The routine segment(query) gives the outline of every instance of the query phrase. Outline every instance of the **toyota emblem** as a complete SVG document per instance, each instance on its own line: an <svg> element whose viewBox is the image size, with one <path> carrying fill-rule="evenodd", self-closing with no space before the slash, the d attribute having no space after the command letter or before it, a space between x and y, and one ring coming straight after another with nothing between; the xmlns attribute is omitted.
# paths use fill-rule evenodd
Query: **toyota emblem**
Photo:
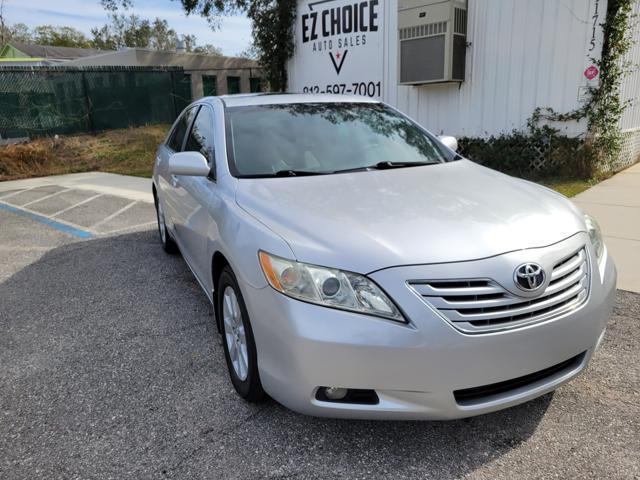
<svg viewBox="0 0 640 480"><path fill-rule="evenodd" d="M539 264L533 263L526 263L517 267L514 274L514 279L517 286L522 290L529 292L535 291L544 285L546 277L545 271Z"/></svg>

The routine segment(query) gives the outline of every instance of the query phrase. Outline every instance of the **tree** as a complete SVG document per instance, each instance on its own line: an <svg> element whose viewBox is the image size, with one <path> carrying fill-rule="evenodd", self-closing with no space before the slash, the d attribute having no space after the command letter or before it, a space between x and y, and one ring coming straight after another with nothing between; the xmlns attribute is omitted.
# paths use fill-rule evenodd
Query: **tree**
<svg viewBox="0 0 640 480"><path fill-rule="evenodd" d="M188 52L222 55L222 51L217 47L211 44L197 46L197 36L190 34L178 34L174 29L170 27L167 21L156 17L153 21L143 19L134 14L126 15L118 12L121 7L126 11L133 6L133 0L101 0L101 4L109 13L110 22L99 28L93 28L91 31L93 38L92 42L96 48L109 49L116 49L124 47L147 48L162 51L176 50L179 44Z"/></svg>
<svg viewBox="0 0 640 480"><path fill-rule="evenodd" d="M5 17L4 10L7 0L0 0L0 48L9 42L29 43L33 42L44 45L87 48L91 46L89 41L83 33L73 27L61 26L41 25L34 28L32 33L28 26L23 23L17 23L11 26L7 24Z"/></svg>
<svg viewBox="0 0 640 480"><path fill-rule="evenodd" d="M0 0L0 49L7 43L13 41L15 42L28 43L32 41L32 36L28 26L23 23L18 23L11 25L7 23L4 11L4 8L6 4L6 0Z"/></svg>
<svg viewBox="0 0 640 480"><path fill-rule="evenodd" d="M23 23L17 23L12 25L0 25L0 47L9 42L26 43L34 43L42 45L85 48L90 48L92 44L83 33L72 27L44 25L37 26L31 31L27 25Z"/></svg>
<svg viewBox="0 0 640 480"><path fill-rule="evenodd" d="M253 60L257 60L259 57L259 53L254 43L251 43L250 45L240 52L236 53L236 57L248 59Z"/></svg>
<svg viewBox="0 0 640 480"><path fill-rule="evenodd" d="M267 80L274 91L284 91L288 83L287 64L294 51L293 30L296 13L297 0L180 0L184 9L187 14L196 13L206 18L215 26L221 15L227 14L239 11L245 12L252 21L253 27L253 44ZM125 1L129 2L133 0L102 0L115 4Z"/></svg>
<svg viewBox="0 0 640 480"><path fill-rule="evenodd" d="M18 23L13 25L9 25L5 24L4 26L0 25L0 49L7 43L11 42L30 43L34 41L28 26L23 23Z"/></svg>
<svg viewBox="0 0 640 480"><path fill-rule="evenodd" d="M180 0L184 10L187 14L196 13L207 19L214 28L218 26L219 20L223 15L241 11L246 13L253 23L253 41L258 53L258 60L261 64L271 88L276 91L285 91L287 83L287 63L294 51L293 30L296 12L297 0ZM120 7L128 8L132 5L134 0L100 0L105 8L114 10Z"/></svg>
<svg viewBox="0 0 640 480"><path fill-rule="evenodd" d="M175 49L178 40L178 36L175 30L169 27L168 22L159 18L156 18L153 23L151 29L151 34L148 47L157 50L170 50Z"/></svg>
<svg viewBox="0 0 640 480"><path fill-rule="evenodd" d="M110 17L111 23L107 24L100 28L93 28L91 32L93 36L92 43L96 48L114 50L125 47L130 47L149 48L151 43L152 33L152 28L149 20L143 19L136 15L125 15L112 13Z"/></svg>
<svg viewBox="0 0 640 480"><path fill-rule="evenodd" d="M33 40L36 44L67 47L90 48L91 44L85 35L75 28L66 26L41 25L34 28L33 33Z"/></svg>
<svg viewBox="0 0 640 480"><path fill-rule="evenodd" d="M4 45L7 40L7 27L5 23L4 11L5 1L6 0L0 0L0 48L4 46Z"/></svg>
<svg viewBox="0 0 640 480"><path fill-rule="evenodd" d="M171 51L177 48L179 41L182 41L186 51L191 52L198 48L196 35L179 35L164 19L156 18L152 21L140 17L134 14L127 15L111 12L110 17L110 22L99 28L93 28L91 32L93 37L92 43L96 48L114 50L125 47L140 48L147 48L162 51ZM210 45L201 48L202 52L210 48L213 52L217 47Z"/></svg>
<svg viewBox="0 0 640 480"><path fill-rule="evenodd" d="M91 29L92 39L91 41L94 47L95 48L105 50L114 50L118 48L117 41L112 31L110 30L108 25L104 25L103 27L99 28L96 27Z"/></svg>
<svg viewBox="0 0 640 480"><path fill-rule="evenodd" d="M29 43L33 42L33 37L31 32L26 24L22 23L16 23L8 28L9 34L8 42L9 41L24 43Z"/></svg>
<svg viewBox="0 0 640 480"><path fill-rule="evenodd" d="M196 46L193 50L194 54L195 53L214 55L221 56L223 55L222 50L218 47L211 44L206 44L204 45Z"/></svg>
<svg viewBox="0 0 640 480"><path fill-rule="evenodd" d="M112 12L116 12L120 7L127 9L133 6L133 0L100 0L100 2L103 6L103 8L107 10Z"/></svg>
<svg viewBox="0 0 640 480"><path fill-rule="evenodd" d="M258 60L262 67L264 75L273 91L286 91L288 79L287 64L294 51L293 30L295 20L297 0L235 0L236 8L241 7L245 9L253 25L253 42L258 52ZM200 4L211 3L213 0L181 0L186 11L190 3L196 2Z"/></svg>
<svg viewBox="0 0 640 480"><path fill-rule="evenodd" d="M186 51L189 52L194 52L198 48L197 43L197 37L194 35L183 34L179 36L183 44ZM218 48L211 45L209 45L213 48Z"/></svg>

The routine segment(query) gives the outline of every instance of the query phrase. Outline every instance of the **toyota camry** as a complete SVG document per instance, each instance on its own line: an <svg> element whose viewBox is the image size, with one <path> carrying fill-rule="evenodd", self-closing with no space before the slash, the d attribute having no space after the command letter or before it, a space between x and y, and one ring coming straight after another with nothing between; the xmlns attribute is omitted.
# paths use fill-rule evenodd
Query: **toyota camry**
<svg viewBox="0 0 640 480"><path fill-rule="evenodd" d="M359 97L324 95L244 95L204 98L186 107L158 151L152 180L161 242L167 252L180 251L214 308L230 379L240 397L256 403L266 394L295 411L318 416L388 419L449 419L477 415L516 405L552 391L584 370L602 339L614 299L616 272L595 219L585 215L566 198L546 188L484 167L459 156L454 137L437 137L395 109L380 102Z"/></svg>

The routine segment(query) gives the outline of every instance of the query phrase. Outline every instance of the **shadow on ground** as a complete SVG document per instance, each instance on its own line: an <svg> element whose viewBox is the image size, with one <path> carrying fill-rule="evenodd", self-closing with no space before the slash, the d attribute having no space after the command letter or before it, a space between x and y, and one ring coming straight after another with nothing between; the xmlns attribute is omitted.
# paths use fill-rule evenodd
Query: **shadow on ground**
<svg viewBox="0 0 640 480"><path fill-rule="evenodd" d="M237 399L227 376L220 340L214 328L210 306L181 258L163 254L153 231L67 244L51 251L1 284L0 342L0 478L74 478L309 478L335 476L350 478L449 478L463 476L503 457L531 437L550 404L551 395L502 412L455 422L373 422L318 419L295 414L271 401L255 407Z"/></svg>

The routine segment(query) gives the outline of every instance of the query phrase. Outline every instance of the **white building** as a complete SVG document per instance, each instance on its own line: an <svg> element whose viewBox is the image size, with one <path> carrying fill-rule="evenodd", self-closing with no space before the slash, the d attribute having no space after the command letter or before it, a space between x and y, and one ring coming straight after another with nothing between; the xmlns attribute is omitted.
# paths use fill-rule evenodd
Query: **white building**
<svg viewBox="0 0 640 480"><path fill-rule="evenodd" d="M486 137L524 128L536 108L550 108L559 113L575 111L586 101L587 86L598 86L599 75L593 59L600 59L603 37L602 27L607 9L606 0L299 0L295 32L296 50L289 66L289 90L296 91L354 93L377 97L399 108L435 133L444 133L461 137ZM619 125L626 138L624 165L636 160L640 154L640 102L636 102L624 114ZM625 79L622 93L625 100L640 98L640 74L637 70ZM553 124L571 137L586 133L586 121ZM639 40L630 52L629 60L640 65L640 32L637 26L633 37ZM640 0L636 0L634 9L640 14Z"/></svg>

